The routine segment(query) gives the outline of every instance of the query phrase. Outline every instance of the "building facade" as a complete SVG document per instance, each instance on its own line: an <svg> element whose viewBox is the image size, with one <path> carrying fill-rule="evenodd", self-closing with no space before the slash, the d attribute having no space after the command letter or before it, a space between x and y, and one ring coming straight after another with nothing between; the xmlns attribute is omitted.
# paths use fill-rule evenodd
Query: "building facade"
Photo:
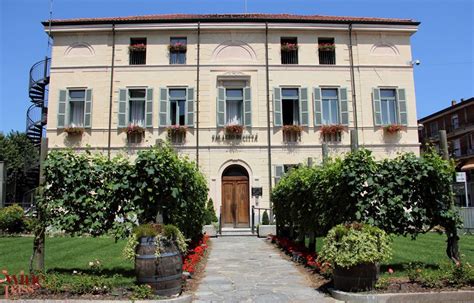
<svg viewBox="0 0 474 303"><path fill-rule="evenodd" d="M420 119L419 123L423 126L419 132L420 143L422 144L422 150L432 146L433 147L439 149L439 130L446 130L449 151L452 158L455 159L457 171L461 172L466 171L468 195L467 200L465 195L464 184L461 183L455 186L457 205L462 206L473 206L474 180L474 96L469 99L462 99L459 103L454 100L451 102L451 106Z"/></svg>
<svg viewBox="0 0 474 303"><path fill-rule="evenodd" d="M392 156L399 152L419 152L414 83L410 41L419 23L408 19L362 18L283 15L246 14L242 15L161 15L115 18L55 20L43 24L54 40L51 65L47 133L50 149L72 148L82 150L87 148L113 154L124 152L132 157L140 150L148 148L161 140L170 140L178 152L196 161L208 180L211 196L218 214L222 212L223 224L231 226L249 226L251 206L270 207L270 190L286 170L311 158L314 164L322 160L322 143L327 142L330 154L340 154L350 150L350 129L357 132L359 145L372 150L378 158ZM402 131L393 134L383 130L386 125L402 125ZM73 136L74 127L84 128L83 134ZM251 188L261 189L262 196L253 196Z"/></svg>

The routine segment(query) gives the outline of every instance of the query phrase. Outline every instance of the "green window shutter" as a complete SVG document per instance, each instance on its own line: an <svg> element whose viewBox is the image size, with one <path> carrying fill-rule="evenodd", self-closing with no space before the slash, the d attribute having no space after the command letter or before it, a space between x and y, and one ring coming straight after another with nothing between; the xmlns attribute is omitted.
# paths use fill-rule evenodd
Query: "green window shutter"
<svg viewBox="0 0 474 303"><path fill-rule="evenodd" d="M279 182L284 173L284 166L282 165L276 165L274 166L274 170L275 186Z"/></svg>
<svg viewBox="0 0 474 303"><path fill-rule="evenodd" d="M57 127L59 128L63 128L67 125L66 119L67 107L67 90L59 90L58 108L57 121Z"/></svg>
<svg viewBox="0 0 474 303"><path fill-rule="evenodd" d="M399 111L399 123L402 125L406 125L408 124L407 120L408 120L407 116L407 112L406 95L405 89L397 89L398 113Z"/></svg>
<svg viewBox="0 0 474 303"><path fill-rule="evenodd" d="M251 104L252 106L251 97L251 88L249 87L245 87L243 91L244 101L243 108L244 106L244 125L247 127L251 127L252 125L252 117Z"/></svg>
<svg viewBox="0 0 474 303"><path fill-rule="evenodd" d="M380 89L376 88L373 88L372 96L373 98L373 102L374 120L374 124L377 126L381 125L382 123L381 107L380 94Z"/></svg>
<svg viewBox="0 0 474 303"><path fill-rule="evenodd" d="M347 88L339 88L338 91L339 103L340 119L340 123L347 126L349 124L349 120L348 101Z"/></svg>
<svg viewBox="0 0 474 303"><path fill-rule="evenodd" d="M187 97L186 106L186 125L189 127L194 127L194 88L190 87L191 88L187 88L186 99Z"/></svg>
<svg viewBox="0 0 474 303"><path fill-rule="evenodd" d="M300 125L304 126L308 126L309 122L309 112L308 107L309 109L308 102L308 89L306 88L300 88L299 91L299 101L300 121Z"/></svg>
<svg viewBox="0 0 474 303"><path fill-rule="evenodd" d="M273 90L273 102L274 100L273 108L274 118L273 122L274 126L282 126L282 107L281 92L281 88L277 87L276 86Z"/></svg>
<svg viewBox="0 0 474 303"><path fill-rule="evenodd" d="M314 103L314 122L315 126L321 126L322 124L322 99L321 88L317 87L315 87L314 89L313 87Z"/></svg>
<svg viewBox="0 0 474 303"><path fill-rule="evenodd" d="M217 127L223 127L225 124L225 97L226 93L224 87L218 87L217 98L217 110L216 115L217 123Z"/></svg>
<svg viewBox="0 0 474 303"><path fill-rule="evenodd" d="M168 89L166 88L160 88L160 98L159 117L159 125L160 127L164 127L168 126Z"/></svg>
<svg viewBox="0 0 474 303"><path fill-rule="evenodd" d="M145 115L145 123L146 127L152 128L153 126L153 90L152 88L148 88L146 91L146 96Z"/></svg>
<svg viewBox="0 0 474 303"><path fill-rule="evenodd" d="M128 110L127 89L119 89L119 99L118 120L118 128L123 128L127 127L128 121Z"/></svg>
<svg viewBox="0 0 474 303"><path fill-rule="evenodd" d="M84 120L84 127L87 128L91 128L91 121L92 101L92 89L87 89L85 92L85 101Z"/></svg>

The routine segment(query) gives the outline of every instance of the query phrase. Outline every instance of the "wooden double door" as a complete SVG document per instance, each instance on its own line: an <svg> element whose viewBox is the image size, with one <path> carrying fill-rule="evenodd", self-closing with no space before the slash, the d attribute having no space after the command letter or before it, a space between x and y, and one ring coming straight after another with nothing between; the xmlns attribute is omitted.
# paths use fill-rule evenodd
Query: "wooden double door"
<svg viewBox="0 0 474 303"><path fill-rule="evenodd" d="M222 218L224 227L250 227L249 212L250 212L249 205L249 180L247 176L222 176Z"/></svg>

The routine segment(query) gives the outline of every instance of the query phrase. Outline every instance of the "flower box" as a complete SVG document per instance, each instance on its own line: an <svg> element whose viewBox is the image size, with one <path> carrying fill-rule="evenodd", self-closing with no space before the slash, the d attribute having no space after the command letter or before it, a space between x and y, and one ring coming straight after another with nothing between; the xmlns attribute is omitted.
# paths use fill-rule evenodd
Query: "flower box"
<svg viewBox="0 0 474 303"><path fill-rule="evenodd" d="M403 126L398 124L392 124L384 126L384 132L387 134L396 134L403 130Z"/></svg>
<svg viewBox="0 0 474 303"><path fill-rule="evenodd" d="M168 45L168 50L171 52L185 52L187 49L187 45L183 43L178 43L180 42L176 43L175 43Z"/></svg>
<svg viewBox="0 0 474 303"><path fill-rule="evenodd" d="M321 51L334 51L336 47L334 43L321 43L319 44L318 45L318 49Z"/></svg>
<svg viewBox="0 0 474 303"><path fill-rule="evenodd" d="M143 135L145 132L145 128L139 125L131 124L126 129L127 136L128 135Z"/></svg>
<svg viewBox="0 0 474 303"><path fill-rule="evenodd" d="M227 135L236 136L240 136L243 134L244 126L242 125L237 124L233 124L231 125L226 125L225 128L225 134Z"/></svg>
<svg viewBox="0 0 474 303"><path fill-rule="evenodd" d="M170 140L175 143L183 143L186 137L187 130L187 126L176 125L172 125L167 128L167 133Z"/></svg>
<svg viewBox="0 0 474 303"><path fill-rule="evenodd" d="M83 134L84 132L84 128L82 127L77 127L72 126L64 128L64 132L71 136L79 136Z"/></svg>
<svg viewBox="0 0 474 303"><path fill-rule="evenodd" d="M140 52L146 51L146 44L140 43L142 44L133 44L129 46L129 51Z"/></svg>
<svg viewBox="0 0 474 303"><path fill-rule="evenodd" d="M285 44L281 44L281 51L285 52L289 52L298 50L298 45L295 43L283 43Z"/></svg>
<svg viewBox="0 0 474 303"><path fill-rule="evenodd" d="M320 131L321 131L321 135L325 136L328 135L336 135L341 133L345 130L345 126L341 124L333 124L331 125L325 125L321 126Z"/></svg>
<svg viewBox="0 0 474 303"><path fill-rule="evenodd" d="M299 141L300 137L301 137L301 133L303 129L301 126L297 125L284 125L282 128L284 139L285 141L290 142L294 142Z"/></svg>

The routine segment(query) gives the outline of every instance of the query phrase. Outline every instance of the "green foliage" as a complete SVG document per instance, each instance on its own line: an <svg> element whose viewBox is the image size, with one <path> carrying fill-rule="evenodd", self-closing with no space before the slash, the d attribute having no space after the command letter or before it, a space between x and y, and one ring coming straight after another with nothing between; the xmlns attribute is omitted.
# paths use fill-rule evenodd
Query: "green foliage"
<svg viewBox="0 0 474 303"><path fill-rule="evenodd" d="M382 229L365 224L354 223L349 225L338 225L331 229L325 239L319 258L321 262L328 262L334 265L342 267L349 267L360 264L367 263L376 263L388 260L391 256L391 241L388 235Z"/></svg>
<svg viewBox="0 0 474 303"><path fill-rule="evenodd" d="M451 287L458 288L474 284L474 271L471 265L467 262L465 263L451 264L442 264L438 270L433 271L428 269L421 263L414 263L409 265L407 271L410 283L418 283L427 288L434 288Z"/></svg>
<svg viewBox="0 0 474 303"><path fill-rule="evenodd" d="M393 159L375 161L370 151L361 149L350 153L341 159L330 159L321 165L312 167L300 167L285 174L273 190L271 196L277 221L282 226L292 226L300 233L314 232L320 236L325 235L333 226L347 222L360 221L379 227L388 233L416 236L429 230L436 225L444 226L448 235L453 235L460 224L459 214L452 204L452 194L451 185L454 171L452 163L444 160L434 151L428 152L419 157L409 153L400 155Z"/></svg>
<svg viewBox="0 0 474 303"><path fill-rule="evenodd" d="M215 212L213 201L212 199L209 199L207 203L206 211L205 216L205 225L209 225L213 223L214 222L218 222L218 219Z"/></svg>
<svg viewBox="0 0 474 303"><path fill-rule="evenodd" d="M262 225L269 225L270 223L269 217L267 212L266 209L263 213L262 218Z"/></svg>
<svg viewBox="0 0 474 303"><path fill-rule="evenodd" d="M0 209L0 232L9 233L19 233L23 231L27 228L27 220L22 209L19 205L16 204Z"/></svg>
<svg viewBox="0 0 474 303"><path fill-rule="evenodd" d="M27 170L36 164L39 158L38 149L35 148L31 142L26 136L26 134L15 131L11 131L6 137L0 132L0 161L5 161L6 163L7 178L6 191L6 202L13 202L22 201L23 195L24 193L33 188L27 182L26 174Z"/></svg>
<svg viewBox="0 0 474 303"><path fill-rule="evenodd" d="M162 233L164 238L168 240L173 241L177 246L181 253L185 253L187 250L187 246L186 241L184 236L181 232L176 226L168 224L163 227L163 231Z"/></svg>
<svg viewBox="0 0 474 303"><path fill-rule="evenodd" d="M44 279L42 282L42 286L48 291L54 294L65 292L76 295L91 294L102 294L109 293L113 287L111 281L104 276L98 275L89 275L79 272L72 275L66 275L54 272L51 272L44 275Z"/></svg>
<svg viewBox="0 0 474 303"><path fill-rule="evenodd" d="M149 224L144 224L134 227L133 231L133 235L134 235L137 240L141 237L155 237L162 232L162 228L161 225L148 223Z"/></svg>
<svg viewBox="0 0 474 303"><path fill-rule="evenodd" d="M152 299L155 297L152 290L151 286L147 284L142 284L144 285L134 285L132 288L132 294L131 299L134 300L143 300Z"/></svg>

